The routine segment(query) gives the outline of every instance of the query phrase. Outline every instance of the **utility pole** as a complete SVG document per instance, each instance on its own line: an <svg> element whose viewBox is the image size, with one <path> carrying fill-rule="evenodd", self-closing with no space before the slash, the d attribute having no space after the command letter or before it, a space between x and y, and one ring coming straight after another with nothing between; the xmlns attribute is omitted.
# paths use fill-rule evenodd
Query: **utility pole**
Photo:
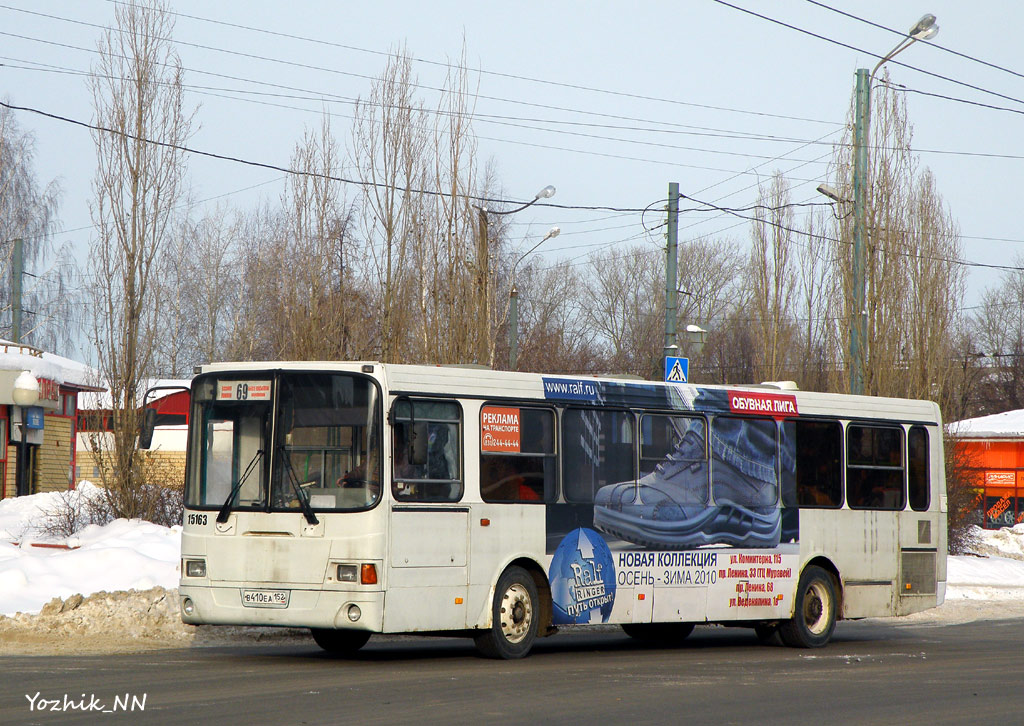
<svg viewBox="0 0 1024 726"><path fill-rule="evenodd" d="M676 354L679 350L676 344L677 278L677 250L679 186L676 182L669 183L668 202L666 263L666 296L664 356L668 357Z"/></svg>
<svg viewBox="0 0 1024 726"><path fill-rule="evenodd" d="M856 82L853 175L854 207L854 239L852 273L852 305L849 335L850 393L861 396L864 392L865 345L867 340L867 326L865 303L865 247L867 203L868 129L870 114L870 77L867 69L857 69Z"/></svg>
<svg viewBox="0 0 1024 726"><path fill-rule="evenodd" d="M868 179L868 154L870 114L870 93L875 74L881 66L918 41L934 38L939 29L934 15L926 14L911 28L906 36L891 51L881 58L870 73L865 69L857 69L856 74L854 147L854 241L852 282L853 286L849 336L850 378L850 392L857 395L864 394L864 379L866 371L866 349L868 345L868 334L865 285L865 250Z"/></svg>
<svg viewBox="0 0 1024 726"><path fill-rule="evenodd" d="M488 294L489 263L488 254L488 211L484 208L478 208L479 216L479 235L477 255L477 286L479 298L478 311L480 318L478 325L478 342L477 363L481 365L490 365L490 310Z"/></svg>
<svg viewBox="0 0 1024 726"><path fill-rule="evenodd" d="M509 307L510 311L509 316L509 369L513 371L517 369L518 344L518 291L514 280L513 279L510 295Z"/></svg>
<svg viewBox="0 0 1024 726"><path fill-rule="evenodd" d="M23 268L23 241L20 237L13 241L12 278L12 337L14 343L21 343L22 323L22 290Z"/></svg>

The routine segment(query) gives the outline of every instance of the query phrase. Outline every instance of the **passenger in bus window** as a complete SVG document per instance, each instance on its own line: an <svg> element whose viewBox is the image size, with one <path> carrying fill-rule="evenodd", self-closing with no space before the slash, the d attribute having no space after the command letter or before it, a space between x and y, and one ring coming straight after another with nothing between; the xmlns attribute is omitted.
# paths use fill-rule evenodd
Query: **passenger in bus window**
<svg viewBox="0 0 1024 726"><path fill-rule="evenodd" d="M527 502L543 500L543 476L527 476L520 470L524 466L537 463L533 457L515 457L499 455L488 455L484 458L481 474L481 493L485 501L504 502Z"/></svg>

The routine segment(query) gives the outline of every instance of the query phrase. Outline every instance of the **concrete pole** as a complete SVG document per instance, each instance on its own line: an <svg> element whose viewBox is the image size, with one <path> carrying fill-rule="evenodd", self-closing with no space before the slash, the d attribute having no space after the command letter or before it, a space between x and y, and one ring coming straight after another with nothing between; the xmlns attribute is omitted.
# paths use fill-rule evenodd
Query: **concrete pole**
<svg viewBox="0 0 1024 726"><path fill-rule="evenodd" d="M518 292L514 282L510 292L509 337L509 369L513 371L517 369L518 337Z"/></svg>
<svg viewBox="0 0 1024 726"><path fill-rule="evenodd" d="M867 341L867 324L865 304L865 247L868 186L868 154L870 111L870 82L868 69L857 69L856 74L855 123L854 134L854 240L852 274L852 293L849 337L850 393L861 396L864 392L865 348Z"/></svg>
<svg viewBox="0 0 1024 726"><path fill-rule="evenodd" d="M478 344L477 363L483 365L490 365L490 311L489 300L488 215L487 209L479 208L479 235L477 255L477 263L478 281L477 285L479 297L478 310L480 317L478 325Z"/></svg>
<svg viewBox="0 0 1024 726"><path fill-rule="evenodd" d="M677 281L677 246L679 187L678 183L673 182L669 184L668 203L666 262L666 288L665 331L664 356L674 355L678 350L676 343Z"/></svg>
<svg viewBox="0 0 1024 726"><path fill-rule="evenodd" d="M22 291L23 269L23 240L19 238L13 241L12 276L12 340L16 343L22 343Z"/></svg>

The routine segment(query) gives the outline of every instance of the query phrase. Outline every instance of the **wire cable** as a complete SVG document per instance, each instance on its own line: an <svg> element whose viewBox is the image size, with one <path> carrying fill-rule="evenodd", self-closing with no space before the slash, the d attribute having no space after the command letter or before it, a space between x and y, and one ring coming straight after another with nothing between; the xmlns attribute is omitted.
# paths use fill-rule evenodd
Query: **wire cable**
<svg viewBox="0 0 1024 726"><path fill-rule="evenodd" d="M885 57L878 54L799 27L757 12L735 5L724 0L712 0L719 4L772 23L853 51L866 54L881 60ZM1024 104L1024 100L1010 96L914 66L901 61L890 59L890 63L942 80L980 92L1017 103Z"/></svg>
<svg viewBox="0 0 1024 726"><path fill-rule="evenodd" d="M1019 72L952 49L931 41L926 45L936 49L979 64L1010 74L1019 78L1024 78L1024 73ZM907 38L907 33L880 24L828 5L817 0L805 0L811 4L879 29L885 30L893 34Z"/></svg>

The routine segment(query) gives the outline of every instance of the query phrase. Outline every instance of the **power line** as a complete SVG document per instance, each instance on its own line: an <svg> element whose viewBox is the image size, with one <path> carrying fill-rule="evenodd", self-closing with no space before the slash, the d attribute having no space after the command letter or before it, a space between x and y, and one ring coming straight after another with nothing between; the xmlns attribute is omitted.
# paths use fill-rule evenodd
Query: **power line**
<svg viewBox="0 0 1024 726"><path fill-rule="evenodd" d="M943 46L931 40L927 45L942 51L1018 77L1024 79L1024 74L1013 70ZM845 11L835 8L817 0L805 0L811 4L879 29L885 30L893 34L906 38L907 34L900 31L866 19Z"/></svg>
<svg viewBox="0 0 1024 726"><path fill-rule="evenodd" d="M247 59L297 67L303 70L333 74L373 81L378 79L374 76L304 63L296 61L271 57L170 38L162 39L186 47L238 56ZM823 121L779 114L705 105L688 102L593 88L594 91L685 106L787 120L835 125L835 121ZM518 99L478 94L477 98L504 103L512 103L531 107L602 116L607 115L576 109L529 102ZM107 26L69 18L0 5L0 9L5 9L98 29L109 30ZM0 33L4 35L57 45L62 44L10 33ZM446 89L434 86L420 85L423 89L444 93ZM461 66L450 66L468 71L475 71L470 68ZM75 48L87 52L98 52L91 49ZM523 77L524 80L545 81ZM562 85L557 82L549 82L555 85ZM579 87L585 91L588 87ZM387 56L394 57L392 53Z"/></svg>
<svg viewBox="0 0 1024 726"><path fill-rule="evenodd" d="M658 128L532 117L523 117L473 112L472 119L483 123L623 143L731 156L777 160L786 155L767 156L753 153L694 147L535 126L530 124L544 124L656 134L686 135L707 138L774 143L798 143L801 149L811 145L835 146L824 139L839 132L839 128L817 139L803 139L657 121L652 122L678 128ZM188 72L293 91L297 93L275 93L237 88L182 84L185 89L201 95L317 114L316 109L234 96L229 94L356 105L359 100L336 94L190 68L182 68ZM118 80L114 77L76 69L1 55L0 59L28 65L0 63L0 67L22 70ZM1024 110L1011 109L908 88L902 84L880 82L895 90L919 94L992 109L1024 114ZM1003 154L988 152L918 148L915 153L987 158L1024 159L1022 155ZM451 117L453 112L430 108L418 108L414 109L436 116ZM1 32L5 35L48 43L53 42ZM868 146L873 151L892 151L892 147ZM644 119L616 116L616 118L644 123ZM52 44L83 51L89 49L57 43ZM409 110L403 106L387 105L396 110ZM349 119L353 116L331 113L330 115ZM819 163L823 156L803 163ZM521 143L511 139L498 139L507 143ZM590 153L578 149L576 153Z"/></svg>
<svg viewBox="0 0 1024 726"><path fill-rule="evenodd" d="M932 92L928 92L910 88L902 84L894 83L890 81L887 85L894 90L898 91L926 96L989 109L1024 115L1024 110L1009 108L960 98Z"/></svg>
<svg viewBox="0 0 1024 726"><path fill-rule="evenodd" d="M712 0L719 4L798 32L859 53L864 53L878 59L885 58L878 54L828 37L730 3L723 0ZM1024 104L1024 100L1010 96L930 71L899 61L891 59L890 63L942 80L990 95L1014 102Z"/></svg>
<svg viewBox="0 0 1024 726"><path fill-rule="evenodd" d="M654 159L617 154L606 153L583 149L576 149L559 146L541 144L497 137L477 136L483 140L565 152L607 158L611 158L652 164L669 165L677 167L732 174L749 174L749 171L734 172L733 170L700 165L687 164L661 159ZM255 103L266 106L283 108L293 110L302 110L312 113L313 109L299 109L293 106L265 101L261 101L224 95L206 91L195 91L200 94L215 97L227 98L231 100ZM660 146L667 146L650 142L615 139L611 137L603 137L550 129L534 129L554 133L559 133L622 141L629 143L636 143ZM699 150L709 153L734 154L742 156L757 156L750 154L739 154L717 150ZM217 74L204 71L189 69L183 69L195 73L220 76L224 74ZM76 48L51 41L38 41L45 43L65 47ZM344 118L353 118L351 117L327 112L331 116L340 116ZM0 30L0 35L15 35ZM70 72L85 75L96 75L72 71ZM230 76L226 76L235 80L247 80ZM236 93L254 93L240 90ZM688 147L680 147L676 146L671 148L685 149ZM425 110L429 113L444 113ZM253 83L262 83L257 80ZM506 123L502 125L515 125ZM503 123L496 121L492 123ZM802 180L809 182L813 180Z"/></svg>
<svg viewBox="0 0 1024 726"><path fill-rule="evenodd" d="M606 89L598 87L555 81L522 75L465 66L460 64L423 59L413 58L414 62L445 68L525 81L557 87L599 93L638 100L651 101L675 105L788 120L825 124L833 124L834 122L771 113L688 102L667 98ZM391 58L396 56L391 52L368 49L346 44L276 31L171 11L167 11L172 15L198 21L279 37ZM70 19L57 16L45 16L69 22L79 22ZM113 4L126 4L118 0L107 0ZM45 15L31 11L21 11L33 14Z"/></svg>
<svg viewBox="0 0 1024 726"><path fill-rule="evenodd" d="M13 110L29 112L55 120L102 132L114 134L160 147L173 149L196 155L280 172L291 175L321 178L362 187L380 188L431 196L453 196L447 192L358 180L315 172L300 171L268 163L250 160L193 148L187 146L138 137L132 134L92 124L29 107L19 106L0 101L0 106ZM571 205L536 202L532 206L565 209L574 209L625 212L643 211L643 208L633 208L598 205ZM480 202L500 204L521 205L524 201L487 197L478 195L466 194L465 198Z"/></svg>
<svg viewBox="0 0 1024 726"><path fill-rule="evenodd" d="M610 117L616 119L672 127L665 128L532 117L524 117L474 112L471 116L476 120L526 128L536 128L525 124L534 123L658 134L665 134L778 143L804 143L805 140L768 134L676 123L672 122L596 113L569 109L579 113ZM296 93L275 93L245 89L183 84L183 88L208 95L235 100L248 100L219 95L214 92L286 99L355 105L358 99L342 95L198 69L182 67L187 72L291 91ZM97 78L117 79L112 76L102 75L94 72L0 55L0 59L28 65L0 64L6 68ZM5 32L0 34L86 52L99 52L84 48ZM456 112L424 107L414 110L438 116L453 116ZM309 108L266 103L278 107L310 112ZM411 110L407 107L387 104L388 109ZM556 129L539 129L554 132ZM597 138L616 139L602 136ZM562 111L561 107L551 107Z"/></svg>
<svg viewBox="0 0 1024 726"><path fill-rule="evenodd" d="M1024 271L1024 266L998 265L938 256L904 252L895 252L879 247L879 252L889 255L893 254L918 259L923 259L969 267L1015 271ZM679 198L685 198L712 208L748 220L768 224L784 231L800 235L808 234L804 231L795 229L769 219L759 219L755 217L750 217L728 209L717 207L713 204L701 201L689 196L681 194ZM824 240L838 244L844 244L841 240L821 234L817 236ZM901 230L893 230L897 232L906 232Z"/></svg>

